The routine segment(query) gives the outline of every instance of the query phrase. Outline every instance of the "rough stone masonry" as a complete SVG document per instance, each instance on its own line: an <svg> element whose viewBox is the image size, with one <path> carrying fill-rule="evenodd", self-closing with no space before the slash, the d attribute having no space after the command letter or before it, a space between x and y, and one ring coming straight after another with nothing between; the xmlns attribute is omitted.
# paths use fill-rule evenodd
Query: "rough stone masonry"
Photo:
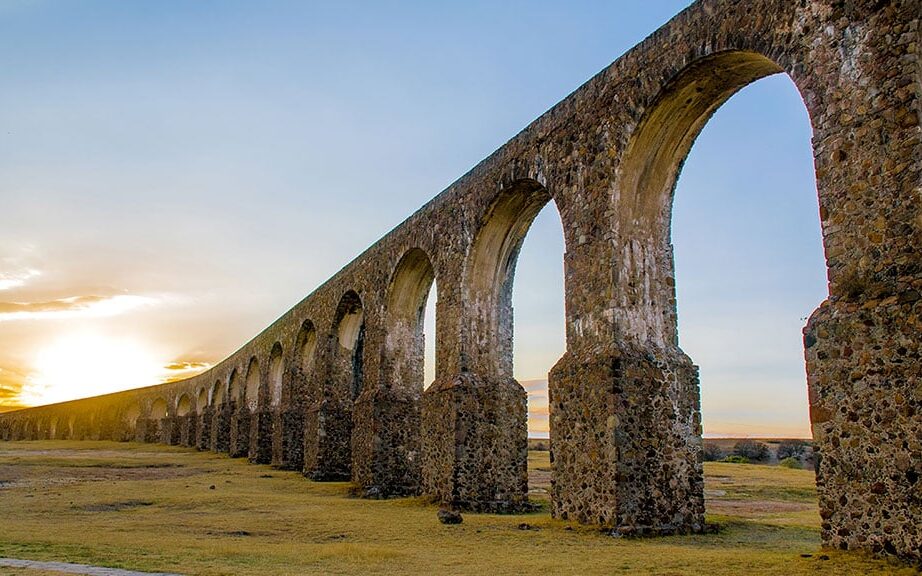
<svg viewBox="0 0 922 576"><path fill-rule="evenodd" d="M554 516L639 535L699 532L704 522L698 370L677 345L674 269L670 233L672 194L681 165L695 138L716 108L742 87L770 74L786 73L798 87L810 116L830 296L812 315L804 331L812 427L820 457L817 478L825 546L886 552L922 560L922 170L922 0L699 0L582 86L397 227L241 349L212 369L186 381L0 415L0 436L5 439L105 438L190 445L302 471L316 480L350 479L368 498L426 493L457 509L513 511L527 503L525 391L512 377L512 286L517 253L533 217L550 200L557 206L564 230L567 351L550 373ZM436 381L424 391L422 364L422 312L432 283L438 282Z"/></svg>

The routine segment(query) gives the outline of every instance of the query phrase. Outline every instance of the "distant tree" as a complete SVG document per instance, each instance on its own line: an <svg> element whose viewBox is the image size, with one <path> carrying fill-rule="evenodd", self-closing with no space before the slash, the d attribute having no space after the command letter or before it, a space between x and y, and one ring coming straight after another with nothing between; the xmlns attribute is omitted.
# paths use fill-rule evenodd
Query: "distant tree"
<svg viewBox="0 0 922 576"><path fill-rule="evenodd" d="M708 462L718 461L724 458L726 455L720 447L715 443L705 441L702 452L703 461Z"/></svg>
<svg viewBox="0 0 922 576"><path fill-rule="evenodd" d="M746 439L738 442L734 445L733 451L733 455L739 456L747 459L751 461L764 461L769 459L770 455L770 451L767 445L758 441Z"/></svg>
<svg viewBox="0 0 922 576"><path fill-rule="evenodd" d="M779 461L779 466L792 469L802 469L803 465L800 459L796 457L790 456L783 459Z"/></svg>
<svg viewBox="0 0 922 576"><path fill-rule="evenodd" d="M795 458L799 460L803 458L807 451L808 443L803 440L782 440L778 445L776 457L779 461L788 458Z"/></svg>

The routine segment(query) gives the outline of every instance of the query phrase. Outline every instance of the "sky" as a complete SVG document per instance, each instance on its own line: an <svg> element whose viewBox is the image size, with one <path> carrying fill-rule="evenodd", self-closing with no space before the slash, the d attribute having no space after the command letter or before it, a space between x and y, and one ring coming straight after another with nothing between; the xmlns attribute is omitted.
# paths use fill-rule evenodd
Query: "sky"
<svg viewBox="0 0 922 576"><path fill-rule="evenodd" d="M0 334L0 409L57 401L188 376L221 360L272 322L358 254L548 109L686 6L688 1L464 2L159 2L0 0ZM758 81L730 100L710 121L690 154L677 187L673 227L681 345L700 367L705 435L810 436L800 330L826 291L807 113L793 84L783 75ZM535 220L521 253L515 285L515 375L530 391L530 432L547 433L546 373L564 351L562 231L552 203ZM430 305L427 328L430 375L433 313Z"/></svg>

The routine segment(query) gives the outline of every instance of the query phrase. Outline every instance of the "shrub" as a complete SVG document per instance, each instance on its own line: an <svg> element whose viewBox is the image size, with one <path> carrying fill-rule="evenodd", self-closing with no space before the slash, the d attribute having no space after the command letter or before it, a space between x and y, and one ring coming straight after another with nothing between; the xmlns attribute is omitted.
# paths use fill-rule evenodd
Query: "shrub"
<svg viewBox="0 0 922 576"><path fill-rule="evenodd" d="M790 456L783 459L779 462L779 466L791 469L803 469L803 465L799 459L792 456Z"/></svg>
<svg viewBox="0 0 922 576"><path fill-rule="evenodd" d="M708 462L718 461L724 458L726 455L717 444L705 442L703 447L702 454L703 461Z"/></svg>
<svg viewBox="0 0 922 576"><path fill-rule="evenodd" d="M779 444L777 450L777 457L779 461L792 457L798 459L802 459L806 453L808 443L803 440L782 440Z"/></svg>
<svg viewBox="0 0 922 576"><path fill-rule="evenodd" d="M749 459L743 456L734 455L730 455L723 459L722 462L731 463L743 464L747 464L751 461Z"/></svg>
<svg viewBox="0 0 922 576"><path fill-rule="evenodd" d="M734 455L746 458L752 461L761 461L768 460L770 456L770 452L768 446L761 442L746 439L739 441L734 445L733 454Z"/></svg>

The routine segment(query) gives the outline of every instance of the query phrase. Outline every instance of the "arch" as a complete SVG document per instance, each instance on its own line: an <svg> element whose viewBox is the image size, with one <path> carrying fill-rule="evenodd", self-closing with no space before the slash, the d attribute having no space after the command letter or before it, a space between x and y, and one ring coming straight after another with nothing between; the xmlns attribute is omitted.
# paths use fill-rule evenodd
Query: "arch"
<svg viewBox="0 0 922 576"><path fill-rule="evenodd" d="M471 321L467 352L473 365L468 367L482 373L511 378L513 373L513 326L512 291L518 254L531 224L540 211L552 198L548 190L535 180L523 179L514 182L501 191L484 217L474 242L466 269L465 288Z"/></svg>
<svg viewBox="0 0 922 576"><path fill-rule="evenodd" d="M676 346L678 341L671 239L671 221L674 192L682 166L694 142L707 122L720 106L742 88L764 77L784 71L778 64L759 53L747 51L725 51L706 57L690 65L662 89L647 110L630 139L617 172L619 204L615 212L620 236L621 260L620 287L615 291L618 301L616 320L626 332L642 342L650 341L660 346Z"/></svg>
<svg viewBox="0 0 922 576"><path fill-rule="evenodd" d="M435 278L435 272L430 259L421 248L412 248L403 255L394 270L387 294L386 323L386 345L394 376L394 382L409 390L422 390L424 386L424 356L425 342L423 330L426 306Z"/></svg>
<svg viewBox="0 0 922 576"><path fill-rule="evenodd" d="M216 380L212 388L211 395L211 406L218 406L224 403L225 400L224 387L221 380Z"/></svg>
<svg viewBox="0 0 922 576"><path fill-rule="evenodd" d="M167 417L168 405L165 399L161 397L157 397L152 403L150 407L149 414L150 419L155 420L160 420Z"/></svg>
<svg viewBox="0 0 922 576"><path fill-rule="evenodd" d="M252 412L257 410L259 403L259 391L260 385L259 362L254 355L250 360L247 369L245 389L245 399L246 407Z"/></svg>
<svg viewBox="0 0 922 576"><path fill-rule="evenodd" d="M302 375L307 376L312 370L314 364L317 340L316 330L314 324L309 320L305 320L301 326L297 340L296 347L297 353L296 364Z"/></svg>
<svg viewBox="0 0 922 576"><path fill-rule="evenodd" d="M208 405L208 396L209 394L207 386L202 386L198 392L196 404L197 410L200 414Z"/></svg>
<svg viewBox="0 0 922 576"><path fill-rule="evenodd" d="M243 399L243 389L242 380L237 369L235 367L229 376L228 385L228 400L231 402L241 403Z"/></svg>
<svg viewBox="0 0 922 576"><path fill-rule="evenodd" d="M138 402L134 402L124 411L123 418L124 422L129 428L133 429L136 425L137 421L141 415L141 407Z"/></svg>
<svg viewBox="0 0 922 576"><path fill-rule="evenodd" d="M189 395L184 393L180 397L177 401L176 408L176 416L180 417L184 417L189 415L193 410L193 403Z"/></svg>
<svg viewBox="0 0 922 576"><path fill-rule="evenodd" d="M282 398L283 374L284 369L283 360L283 350L280 343L276 341L270 354L269 367L269 379L270 403L272 407L277 407L281 404Z"/></svg>
<svg viewBox="0 0 922 576"><path fill-rule="evenodd" d="M363 357L365 330L364 311L362 301L355 291L350 290L343 295L337 308L334 321L334 336L335 344L334 349L340 371L348 374L349 385L351 389L351 397L354 401L362 391L364 378Z"/></svg>
<svg viewBox="0 0 922 576"><path fill-rule="evenodd" d="M58 417L55 417L50 420L49 425L49 439L57 439L57 430L59 419Z"/></svg>

